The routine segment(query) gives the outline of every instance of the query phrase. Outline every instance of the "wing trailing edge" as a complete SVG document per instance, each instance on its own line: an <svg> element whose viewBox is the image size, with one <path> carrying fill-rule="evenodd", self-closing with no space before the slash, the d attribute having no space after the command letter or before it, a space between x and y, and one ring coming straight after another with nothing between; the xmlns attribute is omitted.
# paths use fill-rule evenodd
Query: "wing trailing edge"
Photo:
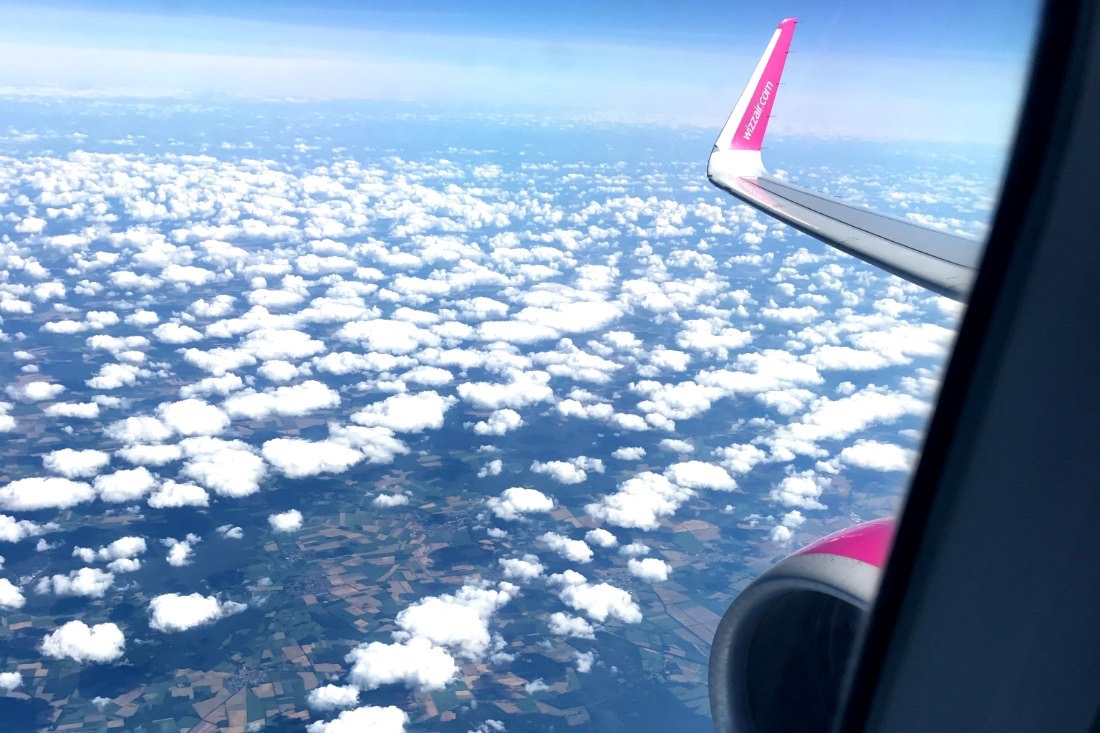
<svg viewBox="0 0 1100 733"><path fill-rule="evenodd" d="M781 21L713 148L708 163L708 178L713 184L758 209L807 234L878 267L954 300L966 301L980 258L982 245L975 240L922 226L792 185L769 174L762 161L760 150L778 93L781 76L797 22L794 18Z"/></svg>

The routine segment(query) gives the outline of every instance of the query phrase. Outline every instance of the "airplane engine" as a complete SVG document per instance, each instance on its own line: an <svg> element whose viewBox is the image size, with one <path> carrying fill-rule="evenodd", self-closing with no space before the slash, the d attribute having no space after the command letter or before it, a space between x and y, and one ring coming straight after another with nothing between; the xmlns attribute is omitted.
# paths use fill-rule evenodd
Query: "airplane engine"
<svg viewBox="0 0 1100 733"><path fill-rule="evenodd" d="M863 616L873 601L894 534L894 519L882 519L855 525L826 537L790 555L756 579L735 599L719 624L712 647L709 665L710 706L717 733L815 733L825 730L836 714L847 664Z"/></svg>

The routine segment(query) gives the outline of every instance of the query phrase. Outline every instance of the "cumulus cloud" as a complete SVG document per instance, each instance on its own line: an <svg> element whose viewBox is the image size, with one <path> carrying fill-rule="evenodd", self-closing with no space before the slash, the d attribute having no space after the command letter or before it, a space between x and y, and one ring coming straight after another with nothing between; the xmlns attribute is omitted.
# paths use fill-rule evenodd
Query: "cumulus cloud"
<svg viewBox="0 0 1100 733"><path fill-rule="evenodd" d="M13 672L4 672L0 673L0 691L5 692L9 692L21 686L23 682L22 675L19 671Z"/></svg>
<svg viewBox="0 0 1100 733"><path fill-rule="evenodd" d="M397 636L425 638L436 646L446 647L462 657L469 659L480 659L489 651L492 641L488 626L490 620L496 612L512 598L517 590L516 586L502 581L496 588L478 584L467 584L453 594L423 598L400 612L396 619L397 625L404 633Z"/></svg>
<svg viewBox="0 0 1100 733"><path fill-rule="evenodd" d="M36 380L18 384L8 385L5 389L8 395L17 400L28 402L34 402L52 400L65 391L65 386L41 380Z"/></svg>
<svg viewBox="0 0 1100 733"><path fill-rule="evenodd" d="M576 616L572 616L562 612L554 612L549 618L548 624L551 632L555 635L589 639L595 639L595 634L592 626L586 619Z"/></svg>
<svg viewBox="0 0 1100 733"><path fill-rule="evenodd" d="M406 505L410 502L407 494L380 494L372 500L372 505L381 508L389 508Z"/></svg>
<svg viewBox="0 0 1100 733"><path fill-rule="evenodd" d="M9 580L5 578L0 578L0 608L11 609L21 609L25 604L25 597L20 589Z"/></svg>
<svg viewBox="0 0 1100 733"><path fill-rule="evenodd" d="M558 482L566 484L576 484L587 480L587 471L594 471L598 473L603 473L605 469L602 459L579 456L565 461L553 461L543 462L535 461L530 465L530 470L535 473L547 475Z"/></svg>
<svg viewBox="0 0 1100 733"><path fill-rule="evenodd" d="M371 706L365 706L342 712L336 719L327 722L317 721L308 725L306 729L309 733L360 733L367 731L374 733L404 733L408 715L402 709L392 706L381 707Z"/></svg>
<svg viewBox="0 0 1100 733"><path fill-rule="evenodd" d="M159 443L172 437L173 433L172 429L159 419L148 416L133 416L110 424L105 431L107 436L121 443L127 444L148 443Z"/></svg>
<svg viewBox="0 0 1100 733"><path fill-rule="evenodd" d="M158 326L152 330L153 336L160 342L174 345L188 343L203 339L202 333L189 326L173 322L168 322Z"/></svg>
<svg viewBox="0 0 1100 733"><path fill-rule="evenodd" d="M822 509L826 508L819 500L824 488L824 480L811 470L793 473L783 479L770 492L770 499L786 506L792 506L807 509Z"/></svg>
<svg viewBox="0 0 1100 733"><path fill-rule="evenodd" d="M663 582L667 580L671 572L671 566L666 562L656 558L647 558L639 559L631 558L628 562L628 568L631 574L636 577L651 582Z"/></svg>
<svg viewBox="0 0 1100 733"><path fill-rule="evenodd" d="M843 449L838 457L846 465L872 470L885 472L896 471L909 471L916 456L915 452L903 448L898 445L869 440L858 440L856 443Z"/></svg>
<svg viewBox="0 0 1100 733"><path fill-rule="evenodd" d="M0 542L18 542L25 538L42 534L49 531L56 531L59 527L56 523L41 524L28 520L17 520L10 515L0 514ZM3 564L2 558L0 559L0 568ZM40 540L41 544L45 540Z"/></svg>
<svg viewBox="0 0 1100 733"><path fill-rule="evenodd" d="M403 684L407 687L421 689L443 689L458 672L458 667L453 657L443 648L434 644L428 638L414 637L404 642L387 643L373 642L359 646L347 655L346 661L353 665L348 676L353 683L363 689L371 689L390 684Z"/></svg>
<svg viewBox="0 0 1100 733"><path fill-rule="evenodd" d="M593 559L593 552L584 540L574 540L553 532L546 532L538 538L541 541L564 558L574 562L587 563Z"/></svg>
<svg viewBox="0 0 1100 733"><path fill-rule="evenodd" d="M478 478L483 478L491 476L497 476L501 474L503 469L503 461L500 459L493 459L480 468L477 474Z"/></svg>
<svg viewBox="0 0 1100 733"><path fill-rule="evenodd" d="M535 555L527 554L520 558L502 558L498 561L503 570L504 576L509 579L530 580L541 576L545 568Z"/></svg>
<svg viewBox="0 0 1100 733"><path fill-rule="evenodd" d="M627 461L635 461L640 460L645 457L646 453L645 449L641 447L621 447L612 452L612 456L617 459Z"/></svg>
<svg viewBox="0 0 1100 733"><path fill-rule="evenodd" d="M110 463L110 454L94 449L73 450L71 447L51 452L43 456L43 464L46 469L54 473L70 478L82 478L94 476Z"/></svg>
<svg viewBox="0 0 1100 733"><path fill-rule="evenodd" d="M549 374L542 372L525 372L513 371L509 373L510 381L506 383L470 382L458 385L457 390L460 397L475 408L495 410L506 408L518 408L552 399L554 391L548 386Z"/></svg>
<svg viewBox="0 0 1100 733"><path fill-rule="evenodd" d="M167 633L180 632L199 626L213 623L227 616L241 612L247 608L246 604L229 601L221 601L215 596L204 596L198 593L187 595L171 593L156 596L150 600L149 607L150 616L149 625L155 630Z"/></svg>
<svg viewBox="0 0 1100 733"><path fill-rule="evenodd" d="M341 473L365 459L364 454L355 449L330 440L324 441L312 441L296 438L277 438L263 443L262 456L280 472L291 478L298 478L317 475L323 473Z"/></svg>
<svg viewBox="0 0 1100 733"><path fill-rule="evenodd" d="M337 685L329 684L312 690L309 694L307 700L309 706L315 710L326 711L353 707L357 703L360 692L359 688L353 685Z"/></svg>
<svg viewBox="0 0 1100 733"><path fill-rule="evenodd" d="M555 505L554 500L536 489L517 487L507 488L499 497L492 497L485 502L496 517L507 520L516 520L529 513L544 513L552 511Z"/></svg>
<svg viewBox="0 0 1100 733"><path fill-rule="evenodd" d="M354 413L351 418L354 422L367 426L381 426L398 433L405 432L419 433L431 429L438 429L443 426L446 413L456 400L452 397L444 397L433 391L419 393L394 395Z"/></svg>
<svg viewBox="0 0 1100 733"><path fill-rule="evenodd" d="M150 507L157 508L177 508L187 506L205 507L209 505L209 496L205 489L193 483L183 483L169 480L162 483L149 497L147 502Z"/></svg>
<svg viewBox="0 0 1100 733"><path fill-rule="evenodd" d="M330 422L329 427L330 441L335 443L353 448L361 452L370 464L385 464L393 462L396 456L409 453L409 449L405 443L394 435L391 429L380 427L342 426Z"/></svg>
<svg viewBox="0 0 1100 733"><path fill-rule="evenodd" d="M523 420L519 413L511 409L505 408L491 412L485 420L476 422L473 426L474 432L479 435L487 435L500 436L523 425Z"/></svg>
<svg viewBox="0 0 1100 733"><path fill-rule="evenodd" d="M617 546L618 541L615 535L607 530L602 528L597 528L588 531L585 536L586 541L593 545L606 548Z"/></svg>
<svg viewBox="0 0 1100 733"><path fill-rule="evenodd" d="M30 477L11 482L0 490L0 508L12 511L30 511L44 509L66 509L80 503L90 501L95 498L95 492L89 484L59 477Z"/></svg>
<svg viewBox="0 0 1100 733"><path fill-rule="evenodd" d="M263 420L275 415L287 417L303 416L321 410L335 407L340 404L339 393L317 380L308 380L297 385L281 387L265 392L244 391L227 398L222 407L231 417L255 420Z"/></svg>
<svg viewBox="0 0 1100 733"><path fill-rule="evenodd" d="M105 623L89 626L82 621L72 620L47 635L41 641L40 650L46 656L57 659L68 658L80 663L90 662L103 663L114 661L122 657L125 651L125 638L120 628L114 623Z"/></svg>
<svg viewBox="0 0 1100 733"><path fill-rule="evenodd" d="M248 446L237 441L225 441L209 438L190 438L180 444L188 459L181 471L183 475L198 482L221 496L237 498L250 495L259 490L259 483L266 474L266 465L262 459L254 454Z"/></svg>
<svg viewBox="0 0 1100 733"><path fill-rule="evenodd" d="M673 464L665 470L664 474L668 479L677 484L692 489L707 489L729 491L737 488L736 482L721 466L694 460Z"/></svg>
<svg viewBox="0 0 1100 733"><path fill-rule="evenodd" d="M652 530L659 526L659 518L673 515L681 504L694 494L691 489L672 483L664 476L651 472L644 472L621 483L616 493L601 497L598 501L587 505L584 510L591 516L616 526Z"/></svg>
<svg viewBox="0 0 1100 733"><path fill-rule="evenodd" d="M81 596L97 598L102 598L113 583L115 574L94 568L82 568L71 572L67 575L56 574L51 577L44 577L40 579L35 589L37 593L47 593L51 591L60 596Z"/></svg>
<svg viewBox="0 0 1100 733"><path fill-rule="evenodd" d="M299 510L292 509L282 513L272 514L268 516L268 522L274 532L279 533L289 533L298 531L301 527L303 523L303 516Z"/></svg>
<svg viewBox="0 0 1100 733"><path fill-rule="evenodd" d="M224 431L229 425L229 417L220 409L200 399L191 398L160 405L157 410L160 420L173 431L185 436L216 435Z"/></svg>
<svg viewBox="0 0 1100 733"><path fill-rule="evenodd" d="M94 488L99 497L103 501L114 503L121 503L139 500L155 487L157 483L156 477L145 467L119 470L113 473L97 476L94 482Z"/></svg>
<svg viewBox="0 0 1100 733"><path fill-rule="evenodd" d="M180 540L173 538L166 538L161 541L163 545L170 548L165 560L173 567L182 567L191 563L194 546L202 540L197 536L189 533L184 540Z"/></svg>
<svg viewBox="0 0 1100 733"><path fill-rule="evenodd" d="M590 584L582 574L567 569L564 573L550 576L550 581L554 584L560 586L559 597L568 607L584 612L590 619L603 623L610 619L618 620L627 623L639 623L642 619L641 610L627 591L606 583Z"/></svg>

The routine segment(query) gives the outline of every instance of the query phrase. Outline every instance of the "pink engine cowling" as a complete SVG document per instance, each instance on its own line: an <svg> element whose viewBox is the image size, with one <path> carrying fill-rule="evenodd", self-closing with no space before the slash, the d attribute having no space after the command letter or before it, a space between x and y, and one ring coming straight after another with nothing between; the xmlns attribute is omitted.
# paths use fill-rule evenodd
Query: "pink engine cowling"
<svg viewBox="0 0 1100 733"><path fill-rule="evenodd" d="M825 730L836 713L848 660L864 615L872 602L894 537L894 519L880 519L851 526L817 541L783 559L748 586L732 603L719 624L712 647L709 668L710 702L715 728L719 733L795 733Z"/></svg>

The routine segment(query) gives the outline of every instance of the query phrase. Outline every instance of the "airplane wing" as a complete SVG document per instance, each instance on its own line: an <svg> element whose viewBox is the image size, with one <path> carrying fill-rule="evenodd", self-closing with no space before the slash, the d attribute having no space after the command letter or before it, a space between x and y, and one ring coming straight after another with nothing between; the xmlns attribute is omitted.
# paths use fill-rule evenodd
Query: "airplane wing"
<svg viewBox="0 0 1100 733"><path fill-rule="evenodd" d="M708 162L708 178L716 186L789 225L869 263L954 300L965 301L981 258L981 242L923 226L795 186L769 174L763 165L760 152L797 20L782 20L714 146Z"/></svg>

